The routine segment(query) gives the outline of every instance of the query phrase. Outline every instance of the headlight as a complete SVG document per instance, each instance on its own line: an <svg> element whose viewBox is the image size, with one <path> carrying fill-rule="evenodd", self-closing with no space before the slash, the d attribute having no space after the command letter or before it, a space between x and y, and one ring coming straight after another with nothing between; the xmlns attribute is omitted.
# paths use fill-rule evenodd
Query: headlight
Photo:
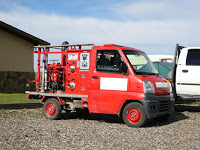
<svg viewBox="0 0 200 150"><path fill-rule="evenodd" d="M144 80L143 83L144 88L144 92L145 94L148 93L155 94L154 86L153 83L147 80Z"/></svg>
<svg viewBox="0 0 200 150"><path fill-rule="evenodd" d="M168 80L167 82L170 93L172 92L172 86L170 82Z"/></svg>
<svg viewBox="0 0 200 150"><path fill-rule="evenodd" d="M155 82L156 88L165 88L169 90L169 92L170 92L172 88L171 89L171 84L168 80L167 82Z"/></svg>

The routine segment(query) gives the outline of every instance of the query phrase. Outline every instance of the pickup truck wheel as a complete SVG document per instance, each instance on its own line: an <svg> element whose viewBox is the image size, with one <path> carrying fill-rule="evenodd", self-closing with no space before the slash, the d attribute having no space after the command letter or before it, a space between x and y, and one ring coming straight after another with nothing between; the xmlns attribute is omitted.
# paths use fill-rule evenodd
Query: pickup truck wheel
<svg viewBox="0 0 200 150"><path fill-rule="evenodd" d="M126 124L130 127L140 127L144 125L146 123L147 119L146 113L143 105L139 103L133 102L125 106L125 107L122 114L123 119Z"/></svg>
<svg viewBox="0 0 200 150"><path fill-rule="evenodd" d="M62 108L61 110L61 106L58 100L53 98L49 98L51 99L47 99L44 104L43 107L43 112L46 118L48 119L55 120L60 118Z"/></svg>

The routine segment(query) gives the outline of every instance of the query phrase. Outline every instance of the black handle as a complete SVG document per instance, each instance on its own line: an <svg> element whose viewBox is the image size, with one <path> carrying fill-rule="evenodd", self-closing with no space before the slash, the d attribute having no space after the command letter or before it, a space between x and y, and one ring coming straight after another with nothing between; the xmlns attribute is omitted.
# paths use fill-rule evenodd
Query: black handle
<svg viewBox="0 0 200 150"><path fill-rule="evenodd" d="M182 70L182 72L187 73L189 71L187 70Z"/></svg>
<svg viewBox="0 0 200 150"><path fill-rule="evenodd" d="M98 79L98 76L94 76L91 78L95 79Z"/></svg>

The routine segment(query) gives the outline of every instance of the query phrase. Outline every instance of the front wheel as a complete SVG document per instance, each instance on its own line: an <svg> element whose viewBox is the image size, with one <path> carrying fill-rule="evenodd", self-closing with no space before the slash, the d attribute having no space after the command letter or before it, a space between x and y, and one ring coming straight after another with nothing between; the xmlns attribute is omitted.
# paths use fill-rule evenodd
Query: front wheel
<svg viewBox="0 0 200 150"><path fill-rule="evenodd" d="M50 98L46 100L43 106L43 112L46 118L48 119L55 120L60 118L62 108L61 110L61 106L58 100L53 98Z"/></svg>
<svg viewBox="0 0 200 150"><path fill-rule="evenodd" d="M132 102L125 106L124 111L123 109L122 117L125 123L130 127L139 127L144 126L147 120L147 116L143 105L139 103L135 102Z"/></svg>

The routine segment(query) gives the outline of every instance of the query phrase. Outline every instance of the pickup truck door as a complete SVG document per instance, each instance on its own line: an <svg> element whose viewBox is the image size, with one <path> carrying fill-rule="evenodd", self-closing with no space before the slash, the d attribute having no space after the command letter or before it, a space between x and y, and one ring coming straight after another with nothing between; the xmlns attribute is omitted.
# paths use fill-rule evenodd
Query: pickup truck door
<svg viewBox="0 0 200 150"><path fill-rule="evenodd" d="M182 50L179 59L177 67L176 82L176 91L179 96L189 95L192 96L200 96L200 49L196 48L192 49L185 48L183 49Z"/></svg>

